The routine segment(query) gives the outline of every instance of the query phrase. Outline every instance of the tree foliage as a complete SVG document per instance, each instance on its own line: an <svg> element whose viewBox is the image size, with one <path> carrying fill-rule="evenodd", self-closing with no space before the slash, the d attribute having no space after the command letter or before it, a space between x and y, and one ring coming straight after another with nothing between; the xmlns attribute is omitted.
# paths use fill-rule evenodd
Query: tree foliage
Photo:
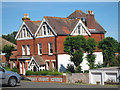
<svg viewBox="0 0 120 90"><path fill-rule="evenodd" d="M7 63L7 65L10 58L11 54L12 56L12 51L14 50L14 46L10 45L5 45L2 50L3 53L5 53L5 55Z"/></svg>
<svg viewBox="0 0 120 90"><path fill-rule="evenodd" d="M103 57L103 61L104 59L103 64L103 65L108 67L111 66L112 62L114 62L115 55L115 51L116 53L118 48L118 43L114 38L110 37L107 37L105 38L98 43L98 48L101 49L102 49Z"/></svg>
<svg viewBox="0 0 120 90"><path fill-rule="evenodd" d="M76 67L79 66L83 59L82 56L83 58L83 52L85 49L86 44L86 40L83 36L77 35L79 36L71 36L73 37L70 36L66 37L65 41L64 42L64 52L66 52L71 56L70 59L74 64Z"/></svg>
<svg viewBox="0 0 120 90"><path fill-rule="evenodd" d="M95 49L96 49L96 43L94 39L92 38L88 38L87 42L85 43L87 44L85 50L87 52L87 56L86 56L88 63L89 61L88 65L90 68L90 69L94 68L94 64L96 56L96 55L93 54Z"/></svg>
<svg viewBox="0 0 120 90"><path fill-rule="evenodd" d="M15 30L13 33L6 35L2 35L2 39L3 38L15 44L17 44L16 39L15 41L15 37L17 33Z"/></svg>

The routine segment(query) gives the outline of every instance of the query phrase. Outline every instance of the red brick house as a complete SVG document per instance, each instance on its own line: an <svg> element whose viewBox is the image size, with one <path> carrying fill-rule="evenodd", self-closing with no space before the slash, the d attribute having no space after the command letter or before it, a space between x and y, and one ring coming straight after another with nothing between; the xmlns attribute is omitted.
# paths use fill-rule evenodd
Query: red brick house
<svg viewBox="0 0 120 90"><path fill-rule="evenodd" d="M87 14L86 14L80 10L77 10L74 12L66 18L59 17L55 17L45 16L44 17L42 21L31 21L27 14L24 14L24 16L22 19L23 21L21 26L19 29L15 39L17 39L17 54L14 58L13 56L10 61L11 63L16 62L16 64L19 64L19 70L20 74L26 74L24 73L28 70L36 71L45 70L45 69L49 70L53 68L57 68L59 72L60 71L65 71L66 66L71 63L69 60L70 56L64 52L64 48L63 43L65 39L67 36L82 35L87 39L89 37L91 37L95 39L96 41L97 42L104 38L105 31L99 23L95 20L95 15L94 17L93 11L87 11ZM100 62L101 63L103 62L103 58L102 53L100 50L96 50L95 55L96 53L96 63ZM87 61L83 59L83 63L81 65L83 70L86 70L90 68L87 65Z"/></svg>

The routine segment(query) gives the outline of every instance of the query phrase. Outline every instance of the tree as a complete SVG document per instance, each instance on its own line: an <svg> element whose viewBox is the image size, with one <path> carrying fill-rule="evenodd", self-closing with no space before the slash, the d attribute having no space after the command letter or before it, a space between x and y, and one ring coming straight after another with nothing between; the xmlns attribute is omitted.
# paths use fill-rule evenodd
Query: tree
<svg viewBox="0 0 120 90"><path fill-rule="evenodd" d="M110 37L107 37L105 38L98 43L98 48L101 49L102 49L103 57L103 61L104 59L103 64L106 68L107 65L107 67L111 66L111 65L113 61L115 56L115 52L117 52L118 47L118 43L114 38Z"/></svg>
<svg viewBox="0 0 120 90"><path fill-rule="evenodd" d="M77 35L79 36L75 36L69 37L71 36L66 37L66 38L64 42L64 52L67 52L70 56L70 61L72 61L77 68L83 60L82 56L83 58L83 52L85 49L86 44L86 40L83 36Z"/></svg>
<svg viewBox="0 0 120 90"><path fill-rule="evenodd" d="M5 53L5 55L7 63L6 63L8 67L8 61L9 61L11 54L12 56L12 51L14 50L14 46L10 45L5 45L2 50L3 53Z"/></svg>
<svg viewBox="0 0 120 90"><path fill-rule="evenodd" d="M2 39L3 38L15 44L17 44L16 39L15 41L15 37L17 33L15 30L13 33L6 35L2 35Z"/></svg>
<svg viewBox="0 0 120 90"><path fill-rule="evenodd" d="M86 56L88 63L89 61L88 65L90 68L90 69L94 68L94 64L96 56L96 55L93 54L95 49L96 49L96 43L94 39L92 38L88 38L87 43L85 50L87 52L87 56Z"/></svg>

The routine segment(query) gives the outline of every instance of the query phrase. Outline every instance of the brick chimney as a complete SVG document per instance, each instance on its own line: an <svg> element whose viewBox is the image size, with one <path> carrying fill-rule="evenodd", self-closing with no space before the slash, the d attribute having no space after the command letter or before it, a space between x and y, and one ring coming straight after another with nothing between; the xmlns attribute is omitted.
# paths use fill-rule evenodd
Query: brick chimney
<svg viewBox="0 0 120 90"><path fill-rule="evenodd" d="M95 29L95 18L92 10L87 10L87 27L90 29Z"/></svg>
<svg viewBox="0 0 120 90"><path fill-rule="evenodd" d="M30 15L25 13L23 18L22 19L23 21L28 20L30 20L29 16Z"/></svg>

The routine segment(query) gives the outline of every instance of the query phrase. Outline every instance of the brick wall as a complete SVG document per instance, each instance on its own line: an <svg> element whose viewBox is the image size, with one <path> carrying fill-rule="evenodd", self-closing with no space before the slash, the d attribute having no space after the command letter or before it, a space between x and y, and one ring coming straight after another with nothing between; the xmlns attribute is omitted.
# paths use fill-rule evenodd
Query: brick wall
<svg viewBox="0 0 120 90"><path fill-rule="evenodd" d="M66 76L61 75L59 76L60 75L56 76L43 76L37 75L33 75L31 76L26 76L26 78L27 78L34 82L53 82L62 83L66 83Z"/></svg>
<svg viewBox="0 0 120 90"><path fill-rule="evenodd" d="M101 37L102 39L105 38L104 34L91 34L91 38L94 38L96 42L101 41Z"/></svg>
<svg viewBox="0 0 120 90"><path fill-rule="evenodd" d="M22 55L22 45L25 45L25 55L27 55L27 45L30 45L30 55L33 55L34 53L34 46L33 39L28 39L30 40L17 40L17 55L20 56Z"/></svg>

